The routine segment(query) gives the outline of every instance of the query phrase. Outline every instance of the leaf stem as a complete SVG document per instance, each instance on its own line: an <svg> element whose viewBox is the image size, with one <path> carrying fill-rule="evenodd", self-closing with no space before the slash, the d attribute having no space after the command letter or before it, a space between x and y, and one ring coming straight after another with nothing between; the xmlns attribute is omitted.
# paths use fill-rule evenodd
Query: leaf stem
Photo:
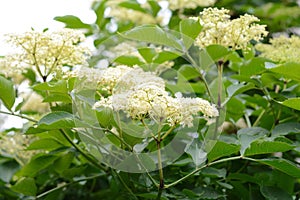
<svg viewBox="0 0 300 200"><path fill-rule="evenodd" d="M235 160L242 159L246 159L245 157L239 156L235 156L237 157L233 157L221 159L207 164L196 169L185 176L177 180L172 183L168 184L165 185L165 188L169 188L176 185L181 182L185 180L191 176L205 168L210 166L213 165L224 162Z"/></svg>
<svg viewBox="0 0 300 200"><path fill-rule="evenodd" d="M203 74L200 71L199 75L200 73L200 77L204 84L210 98L212 102L212 103L216 103L215 102L214 98L211 92L208 84ZM188 59L191 63L191 64L199 69L200 69L200 67L191 56L187 51L186 54L186 55Z"/></svg>
<svg viewBox="0 0 300 200"><path fill-rule="evenodd" d="M72 141L72 138L64 131L66 130L60 129L59 130L72 146L83 155L84 159L85 158L95 166L100 169L106 171L107 171L107 168L103 166L98 163L85 152L76 144Z"/></svg>
<svg viewBox="0 0 300 200"><path fill-rule="evenodd" d="M93 179L106 175L105 173L101 174L100 174L93 176L80 179L77 180L69 183L64 183L56 187L41 194L36 197L36 199L42 198L43 197L57 190L64 188L68 186L79 182L88 180Z"/></svg>
<svg viewBox="0 0 300 200"><path fill-rule="evenodd" d="M15 116L25 119L29 120L29 121L37 123L38 121L29 117L26 116L22 114L18 114L13 112L9 112L3 111L0 110L0 113L3 114L14 116Z"/></svg>
<svg viewBox="0 0 300 200"><path fill-rule="evenodd" d="M161 151L161 140L162 142L161 134L162 133L158 132L158 137L156 142L157 144L157 155L158 161L159 177L159 185L157 199L158 200L161 198L161 195L165 185L164 184L164 180L162 164Z"/></svg>
<svg viewBox="0 0 300 200"><path fill-rule="evenodd" d="M133 199L138 199L132 191L128 186L120 175L120 173L119 175L116 171L115 173L119 179L120 181L128 192L135 198Z"/></svg>
<svg viewBox="0 0 300 200"><path fill-rule="evenodd" d="M222 108L222 88L223 90L222 84L223 68L223 62L222 60L217 63L218 73L218 93L217 108L219 115L216 117L215 128L213 136L213 139L214 141L217 137L218 130L220 121L220 117Z"/></svg>

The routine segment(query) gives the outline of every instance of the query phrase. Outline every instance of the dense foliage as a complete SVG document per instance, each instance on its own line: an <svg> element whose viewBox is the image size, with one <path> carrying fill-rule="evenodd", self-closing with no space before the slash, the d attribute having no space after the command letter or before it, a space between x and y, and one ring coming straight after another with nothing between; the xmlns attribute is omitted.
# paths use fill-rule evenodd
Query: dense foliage
<svg viewBox="0 0 300 200"><path fill-rule="evenodd" d="M300 199L300 191L300 38L297 32L300 22L300 8L295 1L245 1L182 1L115 1L97 0L91 7L97 17L94 24L86 24L74 15L59 16L54 19L65 24L66 29L55 31L45 29L42 33L32 30L22 34L7 34L7 42L18 49L15 54L2 56L0 60L0 80L1 120L16 120L12 116L22 119L23 128L2 126L0 138L0 199L145 199ZM85 37L93 41L93 50L85 44Z"/></svg>

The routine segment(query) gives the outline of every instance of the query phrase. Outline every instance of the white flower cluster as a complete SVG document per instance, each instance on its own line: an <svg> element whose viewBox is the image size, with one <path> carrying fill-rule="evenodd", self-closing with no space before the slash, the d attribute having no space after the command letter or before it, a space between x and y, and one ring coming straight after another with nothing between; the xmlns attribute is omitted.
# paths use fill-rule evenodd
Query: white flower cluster
<svg viewBox="0 0 300 200"><path fill-rule="evenodd" d="M272 44L264 44L260 43L255 46L256 49L261 52L260 56L271 59L273 61L281 63L290 62L296 62L300 63L300 37L294 35L289 38L284 36L282 36L271 39L270 42Z"/></svg>
<svg viewBox="0 0 300 200"><path fill-rule="evenodd" d="M160 17L155 18L150 14L140 11L123 7L118 5L119 4L126 1L122 0L120 0L114 1L116 0L112 1L108 1L108 6L110 7L110 11L108 15L110 17L112 17L118 21L130 21L134 23L139 25L148 24L153 24L160 23L162 19L160 19Z"/></svg>
<svg viewBox="0 0 300 200"><path fill-rule="evenodd" d="M40 152L41 151L33 150L30 151L25 149L29 146L29 144L34 140L33 136L26 135L16 132L13 133L9 134L4 134L0 133L0 156L1 154L5 155L5 154L13 157L22 165L26 164L34 155Z"/></svg>
<svg viewBox="0 0 300 200"><path fill-rule="evenodd" d="M79 68L70 72L65 76L70 77L77 77L81 79L86 79L84 83L96 84L97 89L99 89L108 93L111 94L113 89L121 78L124 75L128 72L132 70L132 68L124 65L120 65L116 67L111 67L104 69L100 69L84 67Z"/></svg>
<svg viewBox="0 0 300 200"><path fill-rule="evenodd" d="M261 21L256 17L252 15L246 14L235 19L230 20L229 10L222 8L223 9L213 8L210 7L205 9L200 13L200 17L194 17L191 19L199 20L199 23L203 26L202 30L196 39L195 44L196 45L202 48L213 44L217 44L222 45L226 47L232 48L233 50L240 49L246 49L248 44L252 40L258 41L269 33L265 30L266 25L261 25L253 23Z"/></svg>
<svg viewBox="0 0 300 200"><path fill-rule="evenodd" d="M80 42L84 41L85 37L83 33L79 31L71 29L63 29L55 32L44 31L46 32L31 31L19 34L7 34L7 42L11 43L17 48L18 52L14 54L9 55L5 56L6 64L11 70L22 72L29 68L36 70L39 75L43 77L48 75L53 72L61 72L63 65L73 66L78 65L82 65L86 64L86 59L90 56L90 52L88 48L78 45Z"/></svg>
<svg viewBox="0 0 300 200"><path fill-rule="evenodd" d="M152 118L157 124L166 123L173 127L178 124L189 127L193 126L193 117L202 113L206 117L214 117L218 116L218 112L214 105L212 105L207 101L200 98L171 97L165 89L165 84L163 79L150 72L145 72L140 68L136 67L121 78L113 90L113 94L107 98L103 98L99 101L95 103L93 108L96 109L100 107L108 107L116 111L124 111L130 117L134 119L141 120L145 118Z"/></svg>
<svg viewBox="0 0 300 200"><path fill-rule="evenodd" d="M188 9L194 9L198 7L204 7L211 6L215 4L216 0L168 0L169 5L169 9L172 10L179 10L187 8Z"/></svg>
<svg viewBox="0 0 300 200"><path fill-rule="evenodd" d="M26 93L22 95L25 101L26 102L22 105L21 110L23 112L36 112L40 114L42 114L46 113L50 111L50 107L48 103L42 101L44 100L43 97L35 92L30 92L32 93Z"/></svg>

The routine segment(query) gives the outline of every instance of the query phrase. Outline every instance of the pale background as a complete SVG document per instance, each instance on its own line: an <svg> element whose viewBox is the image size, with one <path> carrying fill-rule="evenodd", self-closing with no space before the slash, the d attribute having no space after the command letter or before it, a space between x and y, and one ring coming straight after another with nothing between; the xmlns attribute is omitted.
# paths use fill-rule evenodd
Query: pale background
<svg viewBox="0 0 300 200"><path fill-rule="evenodd" d="M78 16L83 22L87 23L91 23L95 21L96 16L90 8L93 0L2 0L0 7L0 56L6 54L9 47L4 44L3 39L3 34L7 33L16 32L23 32L31 30L32 27L36 30L42 30L48 28L51 30L61 28L65 25L52 19L57 16L72 15Z"/></svg>
<svg viewBox="0 0 300 200"><path fill-rule="evenodd" d="M92 23L95 21L96 17L94 13L90 8L93 0L3 0L0 5L0 56L6 55L13 50L3 41L3 35L7 33L22 32L29 31L32 27L36 30L42 30L48 28L51 30L59 29L64 27L63 23L53 20L54 17L59 16L70 15L74 15L80 18L83 22L88 23ZM20 118L11 116L4 115L0 115L0 132L2 128L18 127L22 127L23 122ZM3 108L0 108L5 110L3 106L0 106Z"/></svg>

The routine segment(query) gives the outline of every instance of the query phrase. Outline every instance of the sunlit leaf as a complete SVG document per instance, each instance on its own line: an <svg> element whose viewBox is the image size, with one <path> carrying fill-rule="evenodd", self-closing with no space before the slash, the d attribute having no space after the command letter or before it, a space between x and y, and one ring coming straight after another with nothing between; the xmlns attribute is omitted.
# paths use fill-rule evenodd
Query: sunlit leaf
<svg viewBox="0 0 300 200"><path fill-rule="evenodd" d="M154 44L164 45L170 47L172 47L178 50L182 51L182 47L178 40L173 34L169 33L161 28L157 27L159 26L155 26L145 25L147 26L142 26L136 27L132 29L131 30L121 34L122 37L133 40L137 41L153 43Z"/></svg>
<svg viewBox="0 0 300 200"><path fill-rule="evenodd" d="M245 156L254 155L271 153L278 152L283 152L291 150L295 148L295 146L289 144L284 142L276 141L269 141L261 140L257 140L253 142L252 142L249 148L247 148L244 154Z"/></svg>
<svg viewBox="0 0 300 200"><path fill-rule="evenodd" d="M282 102L281 104L288 107L292 108L296 110L300 110L300 98L291 98L289 99L288 99Z"/></svg>
<svg viewBox="0 0 300 200"><path fill-rule="evenodd" d="M221 141L217 141L217 142L213 148L208 154L208 159L210 162L217 159L225 156L229 156L236 153L240 150L240 146L239 145L229 144L226 143Z"/></svg>
<svg viewBox="0 0 300 200"><path fill-rule="evenodd" d="M16 184L12 186L12 190L16 191L17 192L21 193L28 196L35 196L37 192L37 187L33 178L28 177L24 177L20 179Z"/></svg>
<svg viewBox="0 0 300 200"><path fill-rule="evenodd" d="M10 110L14 104L15 100L15 91L13 83L5 78L1 76L0 77L0 100L2 101L6 108L8 108Z"/></svg>
<svg viewBox="0 0 300 200"><path fill-rule="evenodd" d="M266 159L257 159L256 161L260 163L268 165L291 176L296 178L300 178L300 169L296 164L291 162L291 161L281 158L268 158Z"/></svg>
<svg viewBox="0 0 300 200"><path fill-rule="evenodd" d="M269 132L265 129L258 127L251 127L253 128L248 128L240 129L237 134L240 141L241 147L240 151L241 155L244 155L245 151L250 145L253 141L258 139L261 138L265 137Z"/></svg>
<svg viewBox="0 0 300 200"><path fill-rule="evenodd" d="M198 166L199 166L206 161L207 157L207 153L202 150L201 147L201 145L195 138L190 144L186 146L185 151L186 153L190 155L193 160L195 165Z"/></svg>
<svg viewBox="0 0 300 200"><path fill-rule="evenodd" d="M56 111L58 112L53 112L46 115L38 122L38 128L48 130L56 129L71 128L75 127L75 125L74 116L71 114L67 112L63 111Z"/></svg>
<svg viewBox="0 0 300 200"><path fill-rule="evenodd" d="M289 78L300 81L300 72L299 74L300 64L298 63L288 63L280 65L279 65L276 67L270 69L270 71L277 73L284 76L284 77Z"/></svg>

